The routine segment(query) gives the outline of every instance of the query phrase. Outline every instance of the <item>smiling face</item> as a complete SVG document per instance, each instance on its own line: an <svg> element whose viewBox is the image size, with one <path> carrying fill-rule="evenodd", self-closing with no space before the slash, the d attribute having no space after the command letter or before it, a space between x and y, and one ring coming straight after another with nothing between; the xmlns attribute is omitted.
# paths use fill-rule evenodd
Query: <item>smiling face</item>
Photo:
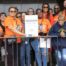
<svg viewBox="0 0 66 66"><path fill-rule="evenodd" d="M33 15L34 14L34 10L31 8L29 8L28 13L28 15Z"/></svg>
<svg viewBox="0 0 66 66"><path fill-rule="evenodd" d="M1 14L0 18L3 23L4 21L6 17L7 16L3 13L4 14Z"/></svg>
<svg viewBox="0 0 66 66"><path fill-rule="evenodd" d="M60 9L59 5L55 5L54 8L54 12L57 13L61 10Z"/></svg>
<svg viewBox="0 0 66 66"><path fill-rule="evenodd" d="M65 21L65 17L63 15L59 15L58 21L61 26L63 25Z"/></svg>
<svg viewBox="0 0 66 66"><path fill-rule="evenodd" d="M42 10L40 9L39 8L36 12L38 16L38 18L42 18Z"/></svg>
<svg viewBox="0 0 66 66"><path fill-rule="evenodd" d="M48 4L43 4L42 8L43 12L48 12L49 9Z"/></svg>
<svg viewBox="0 0 66 66"><path fill-rule="evenodd" d="M14 8L10 8L9 12L9 16L15 17L17 13L17 10Z"/></svg>

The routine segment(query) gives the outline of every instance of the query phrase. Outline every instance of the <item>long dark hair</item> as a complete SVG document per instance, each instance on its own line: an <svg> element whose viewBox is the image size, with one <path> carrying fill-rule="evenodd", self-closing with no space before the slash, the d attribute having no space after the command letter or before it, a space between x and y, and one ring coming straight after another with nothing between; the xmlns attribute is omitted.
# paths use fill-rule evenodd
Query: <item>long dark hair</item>
<svg viewBox="0 0 66 66"><path fill-rule="evenodd" d="M2 24L0 20L0 27L2 28L3 32L5 32L5 28Z"/></svg>
<svg viewBox="0 0 66 66"><path fill-rule="evenodd" d="M0 27L2 28L3 32L5 32L5 28L2 24L1 19L0 21ZM0 14L0 18L2 15L5 15L5 18L7 16L5 12L1 12Z"/></svg>
<svg viewBox="0 0 66 66"><path fill-rule="evenodd" d="M44 5L48 5L48 8L47 17L49 20L50 12L49 11L50 7L48 3L43 3L42 6L42 13L43 11L43 7Z"/></svg>

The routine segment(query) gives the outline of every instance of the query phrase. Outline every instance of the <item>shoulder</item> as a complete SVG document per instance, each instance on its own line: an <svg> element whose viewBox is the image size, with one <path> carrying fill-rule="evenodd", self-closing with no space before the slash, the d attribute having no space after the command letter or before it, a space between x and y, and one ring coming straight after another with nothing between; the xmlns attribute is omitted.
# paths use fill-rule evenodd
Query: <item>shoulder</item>
<svg viewBox="0 0 66 66"><path fill-rule="evenodd" d="M15 19L20 22L22 21L18 18Z"/></svg>
<svg viewBox="0 0 66 66"><path fill-rule="evenodd" d="M10 17L8 16L4 19L10 19Z"/></svg>
<svg viewBox="0 0 66 66"><path fill-rule="evenodd" d="M7 16L4 21L4 26L8 26L10 22L11 25L11 21L12 19L8 16Z"/></svg>
<svg viewBox="0 0 66 66"><path fill-rule="evenodd" d="M11 20L11 19L8 15L5 19L6 21Z"/></svg>
<svg viewBox="0 0 66 66"><path fill-rule="evenodd" d="M18 24L22 24L21 20L18 18L16 18Z"/></svg>

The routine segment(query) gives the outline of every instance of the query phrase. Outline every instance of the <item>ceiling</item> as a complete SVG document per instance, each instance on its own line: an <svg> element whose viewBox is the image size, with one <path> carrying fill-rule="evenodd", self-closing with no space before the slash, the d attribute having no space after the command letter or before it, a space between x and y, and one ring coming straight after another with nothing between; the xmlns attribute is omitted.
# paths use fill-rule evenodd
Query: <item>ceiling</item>
<svg viewBox="0 0 66 66"><path fill-rule="evenodd" d="M7 4L16 3L40 3L44 2L55 3L57 1L55 0L0 0L1 5L2 3L6 4L9 3Z"/></svg>

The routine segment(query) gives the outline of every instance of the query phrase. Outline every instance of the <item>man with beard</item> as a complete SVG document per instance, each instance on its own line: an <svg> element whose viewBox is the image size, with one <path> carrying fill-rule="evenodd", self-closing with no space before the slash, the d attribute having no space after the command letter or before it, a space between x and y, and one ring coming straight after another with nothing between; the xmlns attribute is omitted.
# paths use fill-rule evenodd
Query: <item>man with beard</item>
<svg viewBox="0 0 66 66"><path fill-rule="evenodd" d="M54 22L57 22L58 20L58 18L60 10L60 6L57 4L55 4L54 9Z"/></svg>

